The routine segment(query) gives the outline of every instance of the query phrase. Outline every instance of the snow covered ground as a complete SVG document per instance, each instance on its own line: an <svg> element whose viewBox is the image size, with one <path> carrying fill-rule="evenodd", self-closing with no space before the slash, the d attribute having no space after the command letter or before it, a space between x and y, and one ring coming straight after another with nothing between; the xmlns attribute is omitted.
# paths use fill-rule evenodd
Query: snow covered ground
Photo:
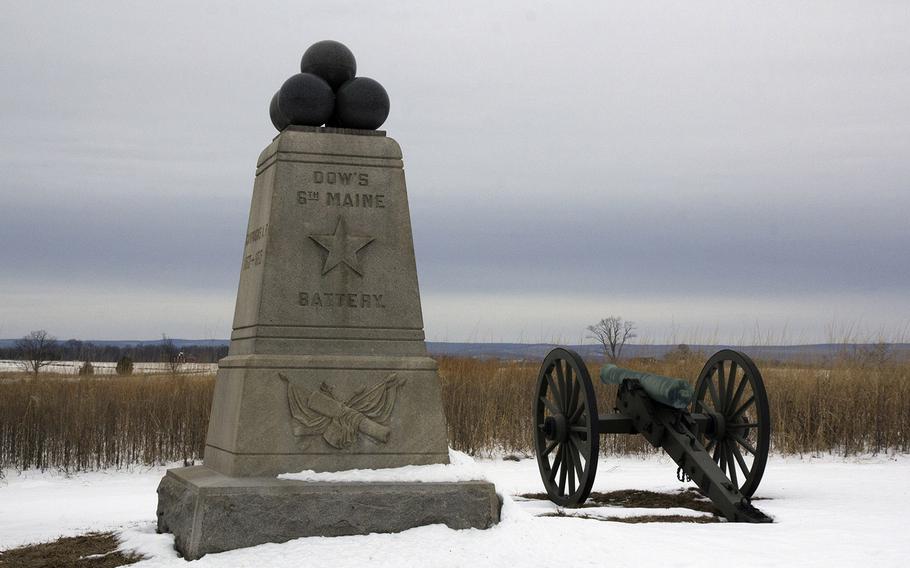
<svg viewBox="0 0 910 568"><path fill-rule="evenodd" d="M494 482L505 497L502 522L492 529L455 531L439 525L413 529L402 533L329 538L304 538L282 544L271 544L207 556L191 565L209 567L392 566L604 566L697 566L703 568L718 566L907 566L910 561L910 456L856 458L771 458L755 504L776 520L771 525L668 523L631 524L568 517L538 516L556 511L550 502L514 500L510 496L542 491L535 461L478 460L476 465L461 464L462 472L471 468ZM7 471L0 483L0 549L89 531L118 530L126 548L135 549L149 557L134 567L171 567L187 565L173 550L171 536L154 534L156 487L165 468L146 470L94 472L69 476L53 473ZM643 489L672 492L685 485L675 481L675 466L668 458L623 458L608 458L601 461L594 490ZM600 507L584 511L603 516L627 516L631 514L661 514L653 509L620 509ZM663 514L687 513L685 509L666 509Z"/></svg>
<svg viewBox="0 0 910 568"><path fill-rule="evenodd" d="M76 375L84 362L80 361L54 361L40 368L40 373L50 373L72 375ZM133 374L158 374L170 372L170 365L162 362L136 362L133 367ZM214 374L218 369L217 363L181 363L178 370L182 374ZM114 375L116 371L116 362L93 362L94 374L99 375ZM17 360L0 360L0 372L23 372L22 362Z"/></svg>

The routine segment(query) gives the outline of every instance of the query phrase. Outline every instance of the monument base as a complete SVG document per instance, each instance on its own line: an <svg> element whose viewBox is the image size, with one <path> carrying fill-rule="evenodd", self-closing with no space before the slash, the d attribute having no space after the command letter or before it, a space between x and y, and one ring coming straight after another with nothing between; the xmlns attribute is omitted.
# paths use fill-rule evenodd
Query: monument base
<svg viewBox="0 0 910 568"><path fill-rule="evenodd" d="M273 477L229 477L203 466L169 469L158 487L158 531L174 533L176 549L187 559L194 560L208 553L219 552L271 542L283 542L305 536L337 536L400 531L419 526L442 523L453 529L488 528L499 521L501 504L492 483L483 481L445 482L310 482L278 479Z"/></svg>

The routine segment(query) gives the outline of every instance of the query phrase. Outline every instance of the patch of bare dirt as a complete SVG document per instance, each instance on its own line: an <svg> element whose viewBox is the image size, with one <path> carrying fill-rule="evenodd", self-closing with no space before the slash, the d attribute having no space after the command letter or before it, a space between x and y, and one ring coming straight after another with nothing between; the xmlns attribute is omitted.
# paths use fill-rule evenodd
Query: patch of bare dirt
<svg viewBox="0 0 910 568"><path fill-rule="evenodd" d="M630 523L634 524L641 523L663 522L674 523L713 523L720 522L720 518L716 516L697 516L675 515L648 515L623 517L607 516L596 516L581 514L569 515L561 511L550 513L545 513L538 516L544 517L561 517L578 518L591 520Z"/></svg>
<svg viewBox="0 0 910 568"><path fill-rule="evenodd" d="M663 493L641 490L623 490L608 492L592 492L587 501L579 508L600 507L605 506L629 508L651 508L655 509L678 508L686 508L696 511L710 513L711 517L694 517L675 515L662 516L656 515L625 517L616 517L590 516L582 514L572 516L591 519L633 523L652 522L691 522L702 523L719 521L722 516L712 503L697 490L689 489L673 493ZM533 493L518 496L527 499L549 500L545 493ZM557 513L551 513L542 516L570 516Z"/></svg>
<svg viewBox="0 0 910 568"><path fill-rule="evenodd" d="M114 534L109 533L90 533L74 537L65 537L49 542L32 544L0 552L0 567L5 568L112 568L132 564L142 560L141 556L121 552L117 550L119 544Z"/></svg>
<svg viewBox="0 0 910 568"><path fill-rule="evenodd" d="M709 500L698 491L693 489L688 489L674 493L662 493L640 490L623 490L604 493L592 492L585 506L609 506L647 508L663 508L680 507L713 514L720 515L720 513Z"/></svg>

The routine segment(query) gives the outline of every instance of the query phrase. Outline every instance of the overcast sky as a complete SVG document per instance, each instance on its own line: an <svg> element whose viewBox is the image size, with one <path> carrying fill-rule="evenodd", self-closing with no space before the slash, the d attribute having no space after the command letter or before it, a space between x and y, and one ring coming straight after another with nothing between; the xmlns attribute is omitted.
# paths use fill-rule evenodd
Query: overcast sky
<svg viewBox="0 0 910 568"><path fill-rule="evenodd" d="M846 334L905 336L910 324L910 8L908 2L503 2L449 3L337 2L15 2L3 0L0 26L0 337L16 337L40 327L61 338L139 339L160 337L225 338L229 336L256 159L274 135L267 103L311 43L325 38L343 41L357 56L358 74L378 79L390 93L392 110L384 129L401 144L404 153L427 338L450 341L581 341L585 326L611 313L634 320L645 341L816 342Z"/></svg>

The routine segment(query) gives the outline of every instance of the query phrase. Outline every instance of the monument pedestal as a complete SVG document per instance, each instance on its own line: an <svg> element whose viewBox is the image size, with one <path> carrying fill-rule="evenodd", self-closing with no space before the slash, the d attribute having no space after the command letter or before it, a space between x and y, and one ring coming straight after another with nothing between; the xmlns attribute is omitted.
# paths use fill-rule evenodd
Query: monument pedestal
<svg viewBox="0 0 910 568"><path fill-rule="evenodd" d="M229 352L219 364L203 466L170 470L159 486L158 528L174 534L178 550L189 559L208 553L305 536L392 532L430 523L443 523L454 528L485 528L499 521L499 504L493 485L487 482L447 483L318 483L277 480L277 474L306 470L331 471L448 463L446 429L436 365L426 352L401 148L383 133L289 126L259 155Z"/></svg>
<svg viewBox="0 0 910 568"><path fill-rule="evenodd" d="M177 549L188 559L196 559L205 554L272 542L283 542L305 536L338 536L401 531L428 524L444 524L454 529L487 528L498 520L500 504L490 484L484 481L440 483L398 482L350 482L336 483L283 480L272 477L248 478L229 477L202 466L169 470L158 489L160 501L170 510L159 511L159 532L173 532Z"/></svg>

